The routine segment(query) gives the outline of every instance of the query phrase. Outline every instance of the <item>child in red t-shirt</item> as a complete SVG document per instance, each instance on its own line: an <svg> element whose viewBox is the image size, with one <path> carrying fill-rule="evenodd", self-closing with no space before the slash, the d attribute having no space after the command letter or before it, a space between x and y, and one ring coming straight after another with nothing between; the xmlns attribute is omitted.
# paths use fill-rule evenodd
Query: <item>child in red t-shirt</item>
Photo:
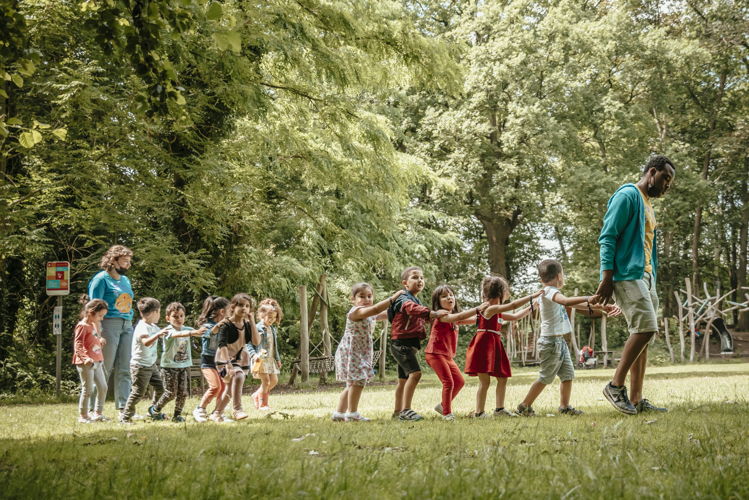
<svg viewBox="0 0 749 500"><path fill-rule="evenodd" d="M459 368L453 359L456 353L458 332L458 325L473 323L472 317L489 305L485 303L480 306L461 312L453 291L449 285L441 285L434 290L432 296L432 310L437 311L443 310L451 313L435 320L432 324L429 340L425 352L425 360L435 372L442 383L442 392L441 403L436 406L434 410L441 414L444 420L454 420L451 403L465 384Z"/></svg>
<svg viewBox="0 0 749 500"><path fill-rule="evenodd" d="M482 298L490 304L483 312L477 314L477 332L467 348L465 373L480 378L476 398L476 409L472 416L479 418L484 418L492 416L484 412L487 392L490 385L491 377L497 377L495 416L517 416L512 412L505 410L504 403L507 380L511 375L511 367L501 337L499 320L516 321L530 313L532 308L528 307L517 313L513 314L502 312L513 310L543 293L542 289L530 295L506 304L510 296L509 285L505 278L498 276L489 276L482 281Z"/></svg>

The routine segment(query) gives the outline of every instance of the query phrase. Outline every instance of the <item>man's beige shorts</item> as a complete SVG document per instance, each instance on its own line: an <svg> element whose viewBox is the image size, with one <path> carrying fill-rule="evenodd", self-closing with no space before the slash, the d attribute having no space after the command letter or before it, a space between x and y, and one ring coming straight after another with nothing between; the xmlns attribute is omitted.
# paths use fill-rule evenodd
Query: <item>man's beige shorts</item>
<svg viewBox="0 0 749 500"><path fill-rule="evenodd" d="M658 332L657 313L659 302L655 287L655 281L650 273L645 272L642 279L621 281L614 281L614 296L616 303L621 309L626 320L629 334L654 332Z"/></svg>

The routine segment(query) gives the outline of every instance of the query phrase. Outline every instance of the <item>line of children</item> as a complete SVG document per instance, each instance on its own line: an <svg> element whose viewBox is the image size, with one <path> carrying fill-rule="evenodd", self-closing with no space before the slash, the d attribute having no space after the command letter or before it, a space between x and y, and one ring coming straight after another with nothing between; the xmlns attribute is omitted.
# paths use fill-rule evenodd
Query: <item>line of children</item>
<svg viewBox="0 0 749 500"><path fill-rule="evenodd" d="M422 305L418 297L425 284L422 268L409 266L401 275L402 289L377 304L373 304L373 287L366 283L355 284L351 293L352 306L346 317L346 329L335 355L337 380L347 382L332 417L333 421L368 421L357 409L364 386L374 375L372 334L375 320L389 319L391 323L390 351L396 362L398 375L393 418L415 422L424 418L411 408L415 390L422 375L417 354L426 335L425 322L432 319L430 336L424 356L442 383L442 398L434 409L446 420L454 420L452 402L465 384L455 360L459 325L477 323L476 333L468 346L464 372L479 379L474 418L491 417L484 409L492 377L497 378L495 416L518 416L505 408L505 393L511 367L502 339L500 321L516 321L533 312L533 302L537 297L541 320L541 334L537 344L541 362L539 377L517 409L519 415L534 416L532 404L545 387L558 375L561 381L559 410L561 414L578 415L582 412L569 405L574 369L564 335L572 332L566 307L574 307L583 313L617 315L621 311L615 306L591 306L587 296L566 297L559 292L565 281L561 263L549 258L537 266L543 289L510 303L510 285L503 277L491 276L484 279L481 286L483 304L462 313L453 290L448 284L437 287L432 294L431 309ZM170 303L166 311L167 327L161 330L157 325L161 312L159 300L148 297L140 299L137 304L141 317L133 336L131 365L132 391L120 416L120 422L130 423L135 411L135 406L151 385L155 394L147 413L155 420L163 420L162 408L175 398L173 421L183 423L182 410L188 393L189 371L192 364L190 337L201 337L201 370L209 387L192 414L196 421L231 421L222 415L229 403L233 402L232 418L239 421L248 417L242 406L242 387L252 365L252 376L262 382L252 397L256 409L269 410L269 393L277 384L281 366L276 325L283 319L283 311L275 299L264 299L257 310L259 322L254 322L254 299L242 292L229 300L211 295L204 302L197 330L185 325L186 308L178 302ZM96 299L86 302L75 330L74 361L81 380L79 422L107 420L102 414L106 382L103 374L100 323L107 310L106 302ZM98 392L95 412L90 416L87 401L95 384ZM160 373L156 363L158 341L164 339ZM215 399L215 410L208 417L207 406ZM508 313L529 302L530 306L514 313Z"/></svg>

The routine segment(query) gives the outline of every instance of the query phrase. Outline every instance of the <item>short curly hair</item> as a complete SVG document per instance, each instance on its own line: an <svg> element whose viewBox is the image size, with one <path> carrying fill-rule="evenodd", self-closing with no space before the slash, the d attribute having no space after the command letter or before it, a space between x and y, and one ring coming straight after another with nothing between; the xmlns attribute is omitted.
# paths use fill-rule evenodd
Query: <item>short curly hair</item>
<svg viewBox="0 0 749 500"><path fill-rule="evenodd" d="M108 272L114 268L114 262L121 257L127 256L132 257L134 253L128 247L121 245L114 245L108 249L106 253L103 255L100 263L100 267Z"/></svg>
<svg viewBox="0 0 749 500"><path fill-rule="evenodd" d="M667 156L654 154L650 156L647 162L643 168L643 174L646 174L651 168L655 168L659 171L663 170L666 165L670 165L675 172L676 167L673 163Z"/></svg>

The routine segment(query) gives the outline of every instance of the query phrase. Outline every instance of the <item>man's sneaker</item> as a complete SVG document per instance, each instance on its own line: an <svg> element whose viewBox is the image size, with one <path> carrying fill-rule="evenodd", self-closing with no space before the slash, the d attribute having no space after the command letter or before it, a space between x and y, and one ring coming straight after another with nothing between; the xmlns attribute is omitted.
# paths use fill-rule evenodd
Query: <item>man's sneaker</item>
<svg viewBox="0 0 749 500"><path fill-rule="evenodd" d="M481 412L477 412L475 411L469 415L471 418L482 419L492 418L493 417L489 414L483 411Z"/></svg>
<svg viewBox="0 0 749 500"><path fill-rule="evenodd" d="M185 422L185 418L182 416L178 414L175 414L172 418L172 422L179 422L177 423Z"/></svg>
<svg viewBox="0 0 749 500"><path fill-rule="evenodd" d="M106 422L110 420L110 419L104 416L103 414L99 413L94 413L92 417L88 418L93 422Z"/></svg>
<svg viewBox="0 0 749 500"><path fill-rule="evenodd" d="M213 422L218 423L222 423L225 421L224 420L223 416L219 413L214 411L208 418Z"/></svg>
<svg viewBox="0 0 749 500"><path fill-rule="evenodd" d="M399 419L403 421L419 421L423 419L423 417L411 409L403 409L399 415Z"/></svg>
<svg viewBox="0 0 749 500"><path fill-rule="evenodd" d="M345 421L346 417L346 413L344 412L340 412L334 411L331 416L331 420L335 422L341 422Z"/></svg>
<svg viewBox="0 0 749 500"><path fill-rule="evenodd" d="M148 413L151 418L158 421L167 419L166 418L166 416L162 413L158 412L155 407L153 405L148 408Z"/></svg>
<svg viewBox="0 0 749 500"><path fill-rule="evenodd" d="M242 420L248 418L248 414L242 410L234 410L232 413L232 418L235 420Z"/></svg>
<svg viewBox="0 0 749 500"><path fill-rule="evenodd" d="M533 410L531 406L527 406L522 403L520 403L517 408L517 415L526 417L530 417L535 416L535 411Z"/></svg>
<svg viewBox="0 0 749 500"><path fill-rule="evenodd" d="M358 411L357 412L347 413L345 415L345 421L348 422L366 422L371 420L360 415Z"/></svg>
<svg viewBox="0 0 749 500"><path fill-rule="evenodd" d="M450 414L444 415L442 416L442 420L449 421L454 421L456 418L454 414L452 413L448 413Z"/></svg>
<svg viewBox="0 0 749 500"><path fill-rule="evenodd" d="M495 408L493 415L495 417L515 417L519 416L516 413L506 409L507 408Z"/></svg>
<svg viewBox="0 0 749 500"><path fill-rule="evenodd" d="M207 417L205 409L200 407L196 407L192 414L195 421L201 423L206 422L208 418Z"/></svg>
<svg viewBox="0 0 749 500"><path fill-rule="evenodd" d="M668 412L668 408L657 407L653 405L646 399L642 399L634 405L636 410L638 414L648 412L659 412L663 413Z"/></svg>
<svg viewBox="0 0 749 500"><path fill-rule="evenodd" d="M633 415L637 414L637 410L631 403L628 398L627 393L626 386L617 387L612 385L610 382L603 388L603 394L610 403L619 411L624 414Z"/></svg>
<svg viewBox="0 0 749 500"><path fill-rule="evenodd" d="M434 409L438 414L442 415L443 413L443 405L440 403L434 407Z"/></svg>
<svg viewBox="0 0 749 500"><path fill-rule="evenodd" d="M559 413L565 415L578 416L583 414L584 412L573 407L569 405L566 407L560 407L559 409Z"/></svg>

